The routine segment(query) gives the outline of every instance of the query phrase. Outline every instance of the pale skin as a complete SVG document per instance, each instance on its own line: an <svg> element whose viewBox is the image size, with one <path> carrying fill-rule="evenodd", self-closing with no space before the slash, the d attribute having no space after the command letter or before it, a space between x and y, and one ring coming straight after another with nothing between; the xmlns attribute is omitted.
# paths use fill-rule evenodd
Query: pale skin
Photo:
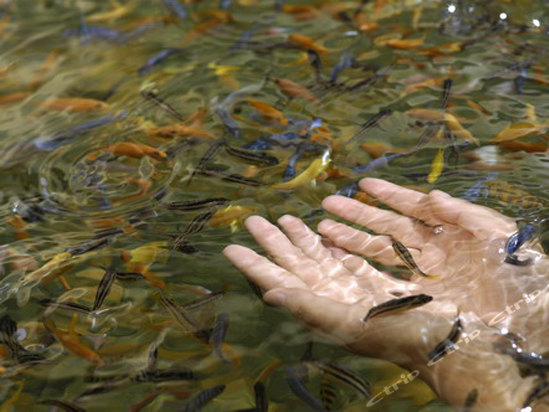
<svg viewBox="0 0 549 412"><path fill-rule="evenodd" d="M330 196L321 203L325 210L342 219L369 229L374 235L328 219L319 222L316 233L297 218L287 215L277 220L281 230L258 215L246 219L245 226L270 258L263 257L247 247L231 244L223 252L233 265L265 291L264 300L271 305L284 306L305 326L357 354L389 360L411 371L419 371L419 376L450 404L460 408L470 391L477 388L479 395L473 411L518 411L539 381L533 376L521 377L515 361L495 348L494 343L503 341L502 332L509 331L525 338L524 348L538 353L548 352L549 298L546 287L549 274L549 260L538 246L521 249L536 262L526 268L503 263L505 240L518 229L514 220L491 209L469 203L436 190L427 194L407 189L382 180L367 178L360 182L360 187L391 209L379 209L342 196ZM421 293L432 296L433 300L424 306L363 321L368 309L399 296L417 295ZM429 278L414 274L409 281L399 280L389 274L376 270L370 263L405 267L392 246L392 239L397 240L408 248L418 266ZM428 353L449 334L458 311L464 330L458 350L429 365ZM546 410L545 403L539 401L533 404L534 411Z"/></svg>

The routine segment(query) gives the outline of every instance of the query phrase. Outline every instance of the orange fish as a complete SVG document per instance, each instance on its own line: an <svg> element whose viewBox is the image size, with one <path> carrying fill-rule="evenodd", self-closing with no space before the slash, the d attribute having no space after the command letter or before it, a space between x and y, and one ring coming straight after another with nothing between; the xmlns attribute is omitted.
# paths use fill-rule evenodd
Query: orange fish
<svg viewBox="0 0 549 412"><path fill-rule="evenodd" d="M104 149L106 151L112 153L116 155L122 155L131 157L139 159L145 157L143 156L148 156L161 161L167 159L167 155L163 152L153 147L146 145L137 143L127 142L118 142Z"/></svg>
<svg viewBox="0 0 549 412"><path fill-rule="evenodd" d="M185 125L181 123L177 123L175 124L159 127L150 128L147 130L149 135L153 137L172 138L179 136L196 137L213 138L214 136L212 133L202 129L203 128Z"/></svg>
<svg viewBox="0 0 549 412"><path fill-rule="evenodd" d="M463 44L459 42L450 43L441 45L436 47L426 48L417 52L420 55L425 55L431 57L438 57L438 56L450 54L458 52L462 50Z"/></svg>
<svg viewBox="0 0 549 412"><path fill-rule="evenodd" d="M16 102L23 100L30 96L32 94L29 92L15 92L17 93L13 93L6 95L1 95L0 98L0 105L13 103Z"/></svg>
<svg viewBox="0 0 549 412"><path fill-rule="evenodd" d="M451 130L456 137L464 139L475 143L475 144L479 145L479 140L473 136L470 132L463 127L455 116L449 113L445 113L445 123L447 127Z"/></svg>
<svg viewBox="0 0 549 412"><path fill-rule="evenodd" d="M374 198L367 193L363 191L359 191L353 198L363 203L371 206L375 206L378 204L378 200Z"/></svg>
<svg viewBox="0 0 549 412"><path fill-rule="evenodd" d="M397 149L383 143L375 142L370 143L364 143L359 146L364 150L373 158L378 158L382 156L386 153L402 153L406 152L402 149Z"/></svg>
<svg viewBox="0 0 549 412"><path fill-rule="evenodd" d="M55 324L51 319L47 318L44 320L45 326L54 333L64 347L78 356L91 362L95 363L101 367L104 363L98 354L90 348L79 341L78 336L74 329L77 318L74 315L69 324L67 332L64 332L56 328Z"/></svg>
<svg viewBox="0 0 549 412"><path fill-rule="evenodd" d="M517 139L529 135L538 135L544 132L549 128L549 124L518 123L516 123L509 126L504 129L496 136L489 140L497 143Z"/></svg>
<svg viewBox="0 0 549 412"><path fill-rule="evenodd" d="M305 35L295 33L288 36L288 40L292 43L305 49L313 50L320 54L325 54L331 51L323 46L319 45L311 38Z"/></svg>
<svg viewBox="0 0 549 412"><path fill-rule="evenodd" d="M403 94L407 94L412 93L427 87L437 87L442 85L444 81L445 80L441 78L439 79L429 79L408 85L405 89L403 93Z"/></svg>
<svg viewBox="0 0 549 412"><path fill-rule="evenodd" d="M512 151L523 151L531 153L536 152L546 152L548 148L547 142L543 143L532 143L516 141L503 141L498 143L498 145Z"/></svg>
<svg viewBox="0 0 549 412"><path fill-rule="evenodd" d="M270 105L260 101L253 99L247 99L247 102L251 104L258 113L264 117L269 119L282 125L286 125L288 122L286 118L282 112Z"/></svg>
<svg viewBox="0 0 549 412"><path fill-rule="evenodd" d="M208 111L207 107L200 107L193 113L188 117L185 119L185 123L189 124L190 127L195 128L201 128L203 125L204 118Z"/></svg>
<svg viewBox="0 0 549 412"><path fill-rule="evenodd" d="M478 103L468 99L466 102L467 105L472 108L486 115L491 115L491 112L490 112L485 108Z"/></svg>
<svg viewBox="0 0 549 412"><path fill-rule="evenodd" d="M232 232L236 231L240 226L244 219L257 211L257 207L249 206L231 205L219 210L214 213L211 218L209 222L210 226L217 228L228 226L230 227Z"/></svg>
<svg viewBox="0 0 549 412"><path fill-rule="evenodd" d="M387 46L396 49L402 50L406 50L418 47L423 44L425 39L425 35L424 37L413 39L389 39L381 41L379 44Z"/></svg>
<svg viewBox="0 0 549 412"><path fill-rule="evenodd" d="M329 147L335 150L337 148L336 142L333 137L332 134L328 128L323 126L321 126L314 129L310 136L309 140Z"/></svg>
<svg viewBox="0 0 549 412"><path fill-rule="evenodd" d="M49 109L56 110L74 112L91 112L107 110L110 106L106 103L98 100L93 99L81 98L55 98L38 103L41 107Z"/></svg>
<svg viewBox="0 0 549 412"><path fill-rule="evenodd" d="M415 108L409 110L404 113L407 115L419 119L429 121L444 121L444 117L445 113L443 111L439 110L420 108Z"/></svg>
<svg viewBox="0 0 549 412"><path fill-rule="evenodd" d="M319 16L318 10L314 7L310 5L290 5L284 4L280 10L284 13L291 14L295 19L300 20L305 20L315 18Z"/></svg>
<svg viewBox="0 0 549 412"><path fill-rule="evenodd" d="M317 102L318 100L315 96L310 93L306 88L290 80L281 78L276 78L274 81L281 91L282 93L291 98L300 97L306 100L313 102Z"/></svg>

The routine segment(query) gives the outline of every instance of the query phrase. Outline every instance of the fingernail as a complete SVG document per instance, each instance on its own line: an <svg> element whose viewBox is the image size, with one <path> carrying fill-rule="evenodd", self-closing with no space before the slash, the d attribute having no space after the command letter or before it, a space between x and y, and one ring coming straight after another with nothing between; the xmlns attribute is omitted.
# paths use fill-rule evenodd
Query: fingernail
<svg viewBox="0 0 549 412"><path fill-rule="evenodd" d="M265 301L270 304L276 306L280 306L284 304L287 298L287 295L281 292L274 292L276 293L271 293L266 295L265 297Z"/></svg>

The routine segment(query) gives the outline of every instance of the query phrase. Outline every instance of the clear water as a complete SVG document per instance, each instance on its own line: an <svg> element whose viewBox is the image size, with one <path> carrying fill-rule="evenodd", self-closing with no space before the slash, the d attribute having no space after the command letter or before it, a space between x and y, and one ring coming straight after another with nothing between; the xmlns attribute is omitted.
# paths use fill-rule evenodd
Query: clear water
<svg viewBox="0 0 549 412"><path fill-rule="evenodd" d="M509 141L523 143L521 147L498 144L490 140L511 124L527 122L543 126L549 116L546 98L549 9L543 1L500 2L468 1L380 1L365 6L360 18L378 27L363 32L336 13L345 11L353 22L357 2L307 3L301 15L277 10L273 1L245 0L230 2L228 14L219 15L219 1L185 2L188 18L178 19L162 1L135 0L119 4L101 1L0 1L0 241L2 245L0 292L1 312L17 322L19 345L42 354L43 362L17 363L5 344L2 349L0 392L6 410L49 410L52 406L35 403L47 399L65 400L91 411L106 407L124 411L146 398L151 401L142 410L176 410L201 390L223 383L227 388L205 410L234 410L254 407L253 383L262 375L272 411L309 410L285 383L284 365L298 364L307 342L315 338L314 357L345 366L371 383L374 394L399 378L403 370L387 362L357 357L311 335L284 311L264 306L244 279L219 253L229 242L257 247L236 219L217 225L207 221L202 230L185 236L192 249L178 250L176 239L202 211L169 211L167 203L224 197L233 205L254 207L256 212L273 220L287 212L304 218L313 226L321 217L320 200L361 177L375 176L424 191L436 188L501 211L518 219L540 217L547 211L549 166L546 129ZM270 186L280 182L295 147L272 146L265 151L279 160L278 165L251 167L249 162L222 149L206 166L217 173L193 173L205 152L218 138L237 148L263 137L291 131L303 135L293 140L319 139L318 129L311 128L312 119L321 119L326 137L321 143L331 145L332 172L293 190L275 190ZM457 139L455 150L445 137L430 139L411 155L358 174L351 170L374 159L361 145L383 142L386 152L411 151L426 128L441 126L440 119L417 118L412 109L441 110L442 83L449 77L453 82L447 108L480 143ZM159 288L182 306L210 292L225 292L222 298L193 312L201 326L212 328L219 313L226 313L230 319L224 352L232 362L221 361L211 347L177 325L159 299ZM450 410L419 378L369 409L382 411ZM106 267L122 272L145 271L152 280L116 280L96 316L80 314L60 308L47 312L39 301L48 299L92 306ZM202 107L206 110L200 130L210 132L213 137L181 136L166 139L152 136L149 129L179 122L170 113L141 95L151 90L186 118ZM140 382L134 377L146 368L151 344L158 345L158 368L192 369L198 378L192 381ZM284 47L292 33L307 35L329 51L322 55L321 80L318 82L303 47ZM113 144L124 141L153 146L167 155L164 161L145 156L139 159L111 153ZM96 248L66 261L58 257L66 250L97 238L99 230L121 228ZM336 409L363 410L365 402L346 386L337 383ZM72 351L53 333L51 320L62 333L74 327L74 339L94 352L100 361ZM274 78L289 79L308 89L318 101L287 97L275 84ZM259 112L248 99L264 102L282 112L288 122L278 122ZM438 149L445 148L444 170L431 184L427 180ZM355 63L341 71L334 86L327 82L331 72L346 51ZM376 125L355 136L360 126L383 108L393 111ZM296 164L297 175L323 153L326 145L304 155ZM223 106L242 134L234 136L213 109ZM138 72L150 58L169 48L181 49L160 63ZM101 100L109 106L96 111L89 102L70 103L52 100L66 97ZM149 245L151 251L138 266L126 263L137 248ZM220 173L243 175L261 182L258 186L221 179ZM386 40L423 38L422 44L389 47ZM318 397L319 374L310 370L309 390ZM45 278L26 283L34 269L46 265ZM97 119L107 119L101 127L77 128ZM15 93L27 93L9 102L1 99ZM107 388L96 394L82 394L96 387ZM372 81L360 88L356 85L369 77ZM271 365L273 373L261 375Z"/></svg>

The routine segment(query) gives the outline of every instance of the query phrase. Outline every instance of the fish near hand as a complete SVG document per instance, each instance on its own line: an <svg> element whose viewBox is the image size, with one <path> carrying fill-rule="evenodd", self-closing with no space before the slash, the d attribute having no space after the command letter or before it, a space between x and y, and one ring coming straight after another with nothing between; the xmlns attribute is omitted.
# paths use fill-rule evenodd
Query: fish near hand
<svg viewBox="0 0 549 412"><path fill-rule="evenodd" d="M277 220L280 228L257 216L249 217L244 224L269 258L265 257L246 247L231 244L223 252L235 267L264 291L263 300L272 305L285 307L305 326L357 354L389 360L415 373L451 405L461 406L468 393L476 387L489 387L491 391L481 391L475 407L488 411L515 411L523 405L536 385L531 378L521 377L515 360L506 354L498 353L490 342L496 328L509 327L515 333L528 337L529 349L537 353L548 352L547 336L549 328L540 321L546 308L545 289L549 275L549 260L539 249L523 246L533 258L533 266L519 267L505 263L505 241L518 230L513 220L492 210L435 190L427 194L404 188L382 180L367 178L358 183L361 189L389 208L382 209L341 196L330 196L321 203L326 211L353 224L353 227L328 219L319 222L317 235L299 219L286 215ZM427 274L441 274L436 279L417 276L407 281L398 278L392 268L403 265L403 259L395 251L393 242L398 242L413 254L413 262ZM399 305L417 297L418 305ZM389 311L373 316L386 303ZM467 331L467 338L460 339L460 330ZM369 262L384 265L380 271ZM459 349L448 345L458 341ZM364 316L374 310L365 323ZM437 362L428 362L435 354ZM458 323L455 313L460 312Z"/></svg>

